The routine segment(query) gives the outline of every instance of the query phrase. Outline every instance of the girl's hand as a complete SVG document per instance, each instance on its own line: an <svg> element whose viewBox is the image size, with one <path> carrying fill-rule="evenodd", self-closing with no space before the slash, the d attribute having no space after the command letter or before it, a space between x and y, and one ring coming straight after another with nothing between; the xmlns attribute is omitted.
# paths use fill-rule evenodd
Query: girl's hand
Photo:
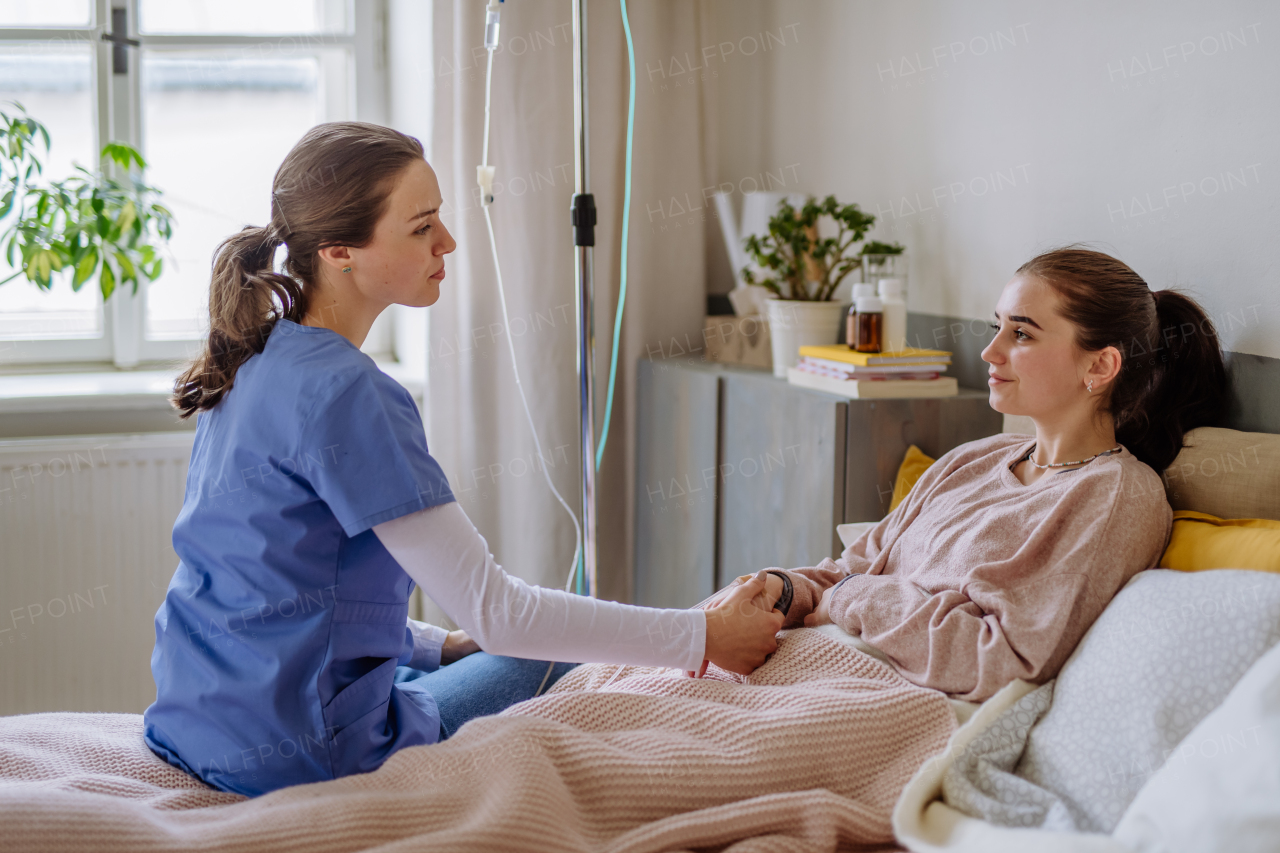
<svg viewBox="0 0 1280 853"><path fill-rule="evenodd" d="M463 629L449 632L441 651L441 665L449 664L480 650L478 645Z"/></svg>
<svg viewBox="0 0 1280 853"><path fill-rule="evenodd" d="M767 609L771 609L781 597L784 591L784 582L776 575L765 572L765 591L760 599L762 605L767 604ZM729 585L715 593L701 605L699 609L710 610L720 605L736 588L758 576L760 573L739 576Z"/></svg>
<svg viewBox="0 0 1280 853"><path fill-rule="evenodd" d="M826 589L822 595L818 604L811 613L806 616L803 623L807 627L816 627L822 625L831 623L832 621L830 614L830 604L834 586Z"/></svg>

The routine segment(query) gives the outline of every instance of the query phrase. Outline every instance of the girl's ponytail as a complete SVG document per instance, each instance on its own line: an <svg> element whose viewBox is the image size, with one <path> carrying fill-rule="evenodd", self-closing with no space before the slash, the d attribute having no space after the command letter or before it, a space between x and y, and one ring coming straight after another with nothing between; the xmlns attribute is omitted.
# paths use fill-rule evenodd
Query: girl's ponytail
<svg viewBox="0 0 1280 853"><path fill-rule="evenodd" d="M318 250L330 246L366 247L398 177L407 166L424 158L420 141L387 127L359 122L333 122L313 127L288 154L273 179L271 224L264 228L249 226L223 241L215 252L209 296L210 330L205 350L177 380L172 401L183 419L214 406L231 390L238 368L253 355L262 352L278 318L301 323L307 314L309 286L314 286L319 271ZM282 244L288 248L284 274L273 271L275 251Z"/></svg>
<svg viewBox="0 0 1280 853"><path fill-rule="evenodd" d="M1096 352L1114 345L1122 355L1121 371L1108 390L1104 409L1112 415L1117 441L1160 474L1173 462L1183 445L1184 433L1196 427L1217 424L1225 411L1226 393L1225 369L1215 326L1195 300L1175 291L1151 291L1144 280L1126 264L1107 254L1075 246L1070 246L1040 254L1020 267L1017 274L1035 276L1047 282L1061 296L1061 312L1076 328L1076 343L1085 352Z"/></svg>
<svg viewBox="0 0 1280 853"><path fill-rule="evenodd" d="M1116 424L1117 440L1158 471L1162 471L1172 463L1183 446L1183 434L1194 427L1218 423L1225 410L1227 381L1219 341L1213 322L1195 301L1176 290L1153 291L1158 331L1155 347L1147 360L1151 369L1150 380L1139 397L1128 407L1133 413L1127 420ZM1134 354L1140 362L1143 356Z"/></svg>

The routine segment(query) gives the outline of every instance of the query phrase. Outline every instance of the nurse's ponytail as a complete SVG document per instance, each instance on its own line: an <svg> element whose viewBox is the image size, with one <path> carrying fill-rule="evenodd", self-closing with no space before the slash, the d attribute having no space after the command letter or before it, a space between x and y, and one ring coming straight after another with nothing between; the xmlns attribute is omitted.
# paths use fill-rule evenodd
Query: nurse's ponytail
<svg viewBox="0 0 1280 853"><path fill-rule="evenodd" d="M331 246L363 247L369 243L399 174L413 162L424 158L420 141L387 127L359 122L335 122L314 126L291 150L276 173L272 188L271 220L266 227L249 226L223 241L215 251L209 293L209 335L204 350L177 380L172 401L182 418L213 407L231 390L237 370L251 356L262 351L277 319L284 318L301 323L307 314L309 289L316 280L319 249ZM280 271L275 271L275 253L282 244L288 250Z"/></svg>

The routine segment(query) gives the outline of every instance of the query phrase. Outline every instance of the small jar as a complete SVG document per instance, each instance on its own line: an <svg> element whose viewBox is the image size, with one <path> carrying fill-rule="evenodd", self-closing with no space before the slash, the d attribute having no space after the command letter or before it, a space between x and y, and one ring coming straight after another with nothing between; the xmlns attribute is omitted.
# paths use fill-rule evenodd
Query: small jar
<svg viewBox="0 0 1280 853"><path fill-rule="evenodd" d="M853 286L852 302L847 313L846 322L846 344L852 350L856 350L857 328L856 324L857 308L857 301L861 298L869 296L874 297L876 293L876 285L869 283L858 283Z"/></svg>
<svg viewBox="0 0 1280 853"><path fill-rule="evenodd" d="M883 338L883 302L876 296L860 296L855 304L853 349L859 352L868 352L875 353L881 351Z"/></svg>

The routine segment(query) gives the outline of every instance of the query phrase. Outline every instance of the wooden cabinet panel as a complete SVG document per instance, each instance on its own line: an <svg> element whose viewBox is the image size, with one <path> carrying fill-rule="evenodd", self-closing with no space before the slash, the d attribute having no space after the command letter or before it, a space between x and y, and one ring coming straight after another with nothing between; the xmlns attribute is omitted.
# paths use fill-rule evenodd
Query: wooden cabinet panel
<svg viewBox="0 0 1280 853"><path fill-rule="evenodd" d="M908 447L913 444L934 458L963 443L1001 432L1002 415L990 409L986 392L962 389L957 397L905 400L849 400L847 462L843 522L877 521L887 514L898 469Z"/></svg>
<svg viewBox="0 0 1280 853"><path fill-rule="evenodd" d="M716 588L716 514L715 474L717 463L719 368L695 363L641 360L638 365L637 406L637 449L635 531L635 603L654 607L687 608L708 597Z"/></svg>
<svg viewBox="0 0 1280 853"><path fill-rule="evenodd" d="M847 399L795 387L764 372L725 374L722 378L722 403L720 423L720 450L721 490L719 584L723 585L737 575L773 566L788 568L814 565L840 551L835 526L843 521Z"/></svg>

